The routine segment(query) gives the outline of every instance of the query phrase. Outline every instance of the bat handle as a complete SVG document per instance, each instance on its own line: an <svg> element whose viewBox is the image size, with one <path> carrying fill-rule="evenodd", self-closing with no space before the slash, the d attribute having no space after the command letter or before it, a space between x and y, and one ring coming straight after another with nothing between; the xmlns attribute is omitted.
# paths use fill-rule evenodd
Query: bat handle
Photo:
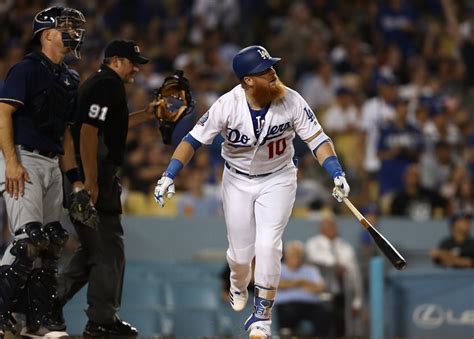
<svg viewBox="0 0 474 339"><path fill-rule="evenodd" d="M364 227L364 228L368 229L369 227L373 227L368 221L359 211L352 203L347 197L343 197L343 201L345 204L351 211L356 217L359 221Z"/></svg>

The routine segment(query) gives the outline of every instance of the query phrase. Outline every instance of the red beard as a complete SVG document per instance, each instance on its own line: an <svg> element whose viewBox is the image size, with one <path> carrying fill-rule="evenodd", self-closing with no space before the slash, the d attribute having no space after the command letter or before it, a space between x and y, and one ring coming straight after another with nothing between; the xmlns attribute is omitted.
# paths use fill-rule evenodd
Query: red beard
<svg viewBox="0 0 474 339"><path fill-rule="evenodd" d="M267 83L264 85L257 85L254 89L253 98L254 96L255 101L259 103L263 107L274 101L279 100L283 98L285 94L285 87L283 83L278 79L277 79L275 83Z"/></svg>

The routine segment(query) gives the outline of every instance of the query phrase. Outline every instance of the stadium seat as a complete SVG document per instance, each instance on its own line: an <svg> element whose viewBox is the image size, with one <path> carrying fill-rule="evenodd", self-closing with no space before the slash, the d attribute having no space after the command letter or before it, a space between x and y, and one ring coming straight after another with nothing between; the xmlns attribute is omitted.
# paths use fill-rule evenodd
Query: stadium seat
<svg viewBox="0 0 474 339"><path fill-rule="evenodd" d="M188 262L181 263L181 267L185 268L185 269L198 271L202 277L213 278L219 278L225 266L225 263L217 262L199 262L194 261Z"/></svg>
<svg viewBox="0 0 474 339"><path fill-rule="evenodd" d="M157 308L165 306L165 301L163 289L163 284L157 281L153 282L146 281L141 283L142 282L134 282L128 281L124 283L124 287L122 293L122 307L153 307Z"/></svg>
<svg viewBox="0 0 474 339"><path fill-rule="evenodd" d="M192 266L187 267L175 262L159 262L161 261L153 262L132 262L128 263L125 272L125 281L150 281L148 282L169 280L178 281L186 281L195 280L203 276L203 271L198 268L200 267Z"/></svg>
<svg viewBox="0 0 474 339"><path fill-rule="evenodd" d="M217 313L218 321L218 330L217 334L222 335L245 336L245 332L243 328L243 325L245 321L252 312L253 304L251 301L252 296L250 296L249 301L245 309L241 312L235 312L228 303L220 302L219 308Z"/></svg>
<svg viewBox="0 0 474 339"><path fill-rule="evenodd" d="M74 305L76 307L80 306L84 309L87 308L87 291L88 285L86 284L83 288L76 293L72 299L68 301L66 305L70 306Z"/></svg>
<svg viewBox="0 0 474 339"><path fill-rule="evenodd" d="M86 308L78 305L66 304L63 310L64 316L66 322L68 334L72 336L82 336L83 331L88 320L85 310Z"/></svg>
<svg viewBox="0 0 474 339"><path fill-rule="evenodd" d="M173 266L177 266L175 263L167 262L160 262L138 261L132 261L127 263L125 270L124 280L127 281L154 282L152 281L162 280L162 277L166 275L166 273L173 270Z"/></svg>
<svg viewBox="0 0 474 339"><path fill-rule="evenodd" d="M219 302L219 286L217 281L195 280L197 281L188 282L178 281L167 283L165 287L165 303L168 309L180 310L183 309L217 309Z"/></svg>
<svg viewBox="0 0 474 339"><path fill-rule="evenodd" d="M193 310L178 310L172 314L174 326L172 334L178 337L187 336L197 337L198 336L215 336L217 329L217 319L215 311L206 309L197 309Z"/></svg>

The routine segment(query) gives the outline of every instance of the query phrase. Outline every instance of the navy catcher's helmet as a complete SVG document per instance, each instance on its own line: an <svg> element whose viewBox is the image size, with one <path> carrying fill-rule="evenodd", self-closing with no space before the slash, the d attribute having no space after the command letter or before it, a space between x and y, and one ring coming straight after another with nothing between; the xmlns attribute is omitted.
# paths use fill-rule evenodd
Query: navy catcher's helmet
<svg viewBox="0 0 474 339"><path fill-rule="evenodd" d="M64 46L70 48L76 58L80 58L80 54L79 52L83 42L85 30L84 28L85 24L85 17L80 11L70 8L55 6L43 10L36 14L33 23L33 38L37 37L39 33L47 29L53 28L61 32Z"/></svg>
<svg viewBox="0 0 474 339"><path fill-rule="evenodd" d="M158 121L164 144L172 144L173 133L179 122L182 118L191 113L194 107L195 103L192 96L188 79L185 78L182 70L177 70L170 76L166 77L162 85L155 93L155 99L159 104L156 106L155 115Z"/></svg>
<svg viewBox="0 0 474 339"><path fill-rule="evenodd" d="M234 56L233 61L233 68L234 72L239 79L247 75L257 74L262 72L268 69L282 59L280 58L273 58L264 47L256 45L252 45L245 48L240 51Z"/></svg>

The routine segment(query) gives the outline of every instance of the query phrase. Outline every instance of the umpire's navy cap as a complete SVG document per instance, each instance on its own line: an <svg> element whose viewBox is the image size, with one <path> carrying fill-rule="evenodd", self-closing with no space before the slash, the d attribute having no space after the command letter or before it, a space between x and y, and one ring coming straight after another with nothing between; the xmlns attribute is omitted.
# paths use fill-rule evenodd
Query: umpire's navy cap
<svg viewBox="0 0 474 339"><path fill-rule="evenodd" d="M135 64L144 64L148 63L149 59L140 54L140 50L138 45L134 41L122 40L114 40L106 46L104 54L105 58L113 57L114 56L123 57L128 59Z"/></svg>
<svg viewBox="0 0 474 339"><path fill-rule="evenodd" d="M233 59L233 68L234 72L239 79L245 76L257 74L263 72L268 69L282 59L274 57L271 57L265 48L261 46L253 45L254 46L249 46L243 49L236 54Z"/></svg>

